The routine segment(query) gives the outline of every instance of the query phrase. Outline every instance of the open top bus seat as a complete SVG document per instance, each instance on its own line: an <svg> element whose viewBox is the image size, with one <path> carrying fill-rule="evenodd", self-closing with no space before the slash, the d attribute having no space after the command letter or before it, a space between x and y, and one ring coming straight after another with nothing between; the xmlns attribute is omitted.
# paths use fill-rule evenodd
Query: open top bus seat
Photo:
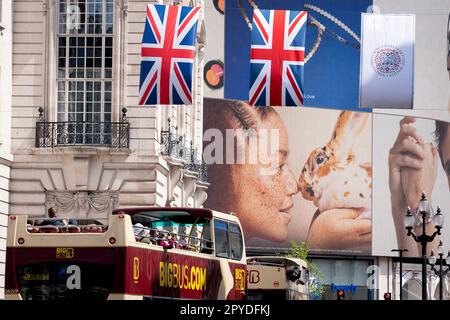
<svg viewBox="0 0 450 320"><path fill-rule="evenodd" d="M27 225L27 231L30 233L39 233L39 228L31 225Z"/></svg>
<svg viewBox="0 0 450 320"><path fill-rule="evenodd" d="M47 226L40 226L39 229L39 233L58 233L60 232L58 227L50 225L45 225Z"/></svg>
<svg viewBox="0 0 450 320"><path fill-rule="evenodd" d="M66 227L61 227L60 230L61 233L79 233L81 232L81 228L77 226L64 226Z"/></svg>
<svg viewBox="0 0 450 320"><path fill-rule="evenodd" d="M96 225L90 224L92 225L88 225L81 228L83 229L81 229L83 233L102 233L103 231L103 230L102 226Z"/></svg>

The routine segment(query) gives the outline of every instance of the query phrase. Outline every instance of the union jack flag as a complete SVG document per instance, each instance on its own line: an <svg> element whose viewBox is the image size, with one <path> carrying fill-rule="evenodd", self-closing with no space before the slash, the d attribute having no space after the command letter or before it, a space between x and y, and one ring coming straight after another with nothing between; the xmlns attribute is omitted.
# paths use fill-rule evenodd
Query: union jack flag
<svg viewBox="0 0 450 320"><path fill-rule="evenodd" d="M305 36L307 16L307 11L263 10L254 10L251 39L251 63L249 101L251 105L262 106L298 106L303 104L303 72L305 45Z"/></svg>
<svg viewBox="0 0 450 320"><path fill-rule="evenodd" d="M171 6L152 4L147 4L147 15L141 50L140 82L139 89L139 105L172 104L192 104L192 74L196 35L200 9L199 7Z"/></svg>

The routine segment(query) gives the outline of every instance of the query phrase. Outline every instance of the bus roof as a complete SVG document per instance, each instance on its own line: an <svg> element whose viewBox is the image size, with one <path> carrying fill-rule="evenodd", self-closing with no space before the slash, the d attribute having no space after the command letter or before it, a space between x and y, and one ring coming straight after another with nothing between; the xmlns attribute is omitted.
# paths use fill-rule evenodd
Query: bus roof
<svg viewBox="0 0 450 320"><path fill-rule="evenodd" d="M135 214L146 212L152 212L152 215L167 216L173 216L173 213L178 213L178 215L183 215L186 213L193 216L207 218L211 219L213 215L211 210L202 208L186 208L168 207L170 208L164 207L135 207L133 208L129 208L117 209L113 210L112 214L116 214L123 213L133 216Z"/></svg>
<svg viewBox="0 0 450 320"><path fill-rule="evenodd" d="M207 218L211 219L214 215L222 218L227 217L227 219L236 220L230 217L234 217L233 215L219 212L204 208L194 208L172 207L134 207L132 208L121 208L113 210L112 214L117 214L124 213L132 216L135 214L146 212L155 212L151 215L158 215L162 216L167 215L173 215L173 213L178 213L178 215L184 215L185 212L193 216Z"/></svg>
<svg viewBox="0 0 450 320"><path fill-rule="evenodd" d="M131 208L121 208L113 210L112 214L124 213L128 215L132 216L136 214L149 213L153 216L158 216L160 217L169 216L173 217L175 213L175 215L182 216L186 213L190 215L195 217L199 217L211 219L214 217L231 221L235 222L240 224L238 218L233 214L225 213L205 208L194 208L172 207L133 207Z"/></svg>
<svg viewBox="0 0 450 320"><path fill-rule="evenodd" d="M277 263L290 264L302 266L306 268L307 266L307 262L301 259L283 256L250 256L252 257L247 257L247 263L255 262L256 263L266 263L275 264Z"/></svg>

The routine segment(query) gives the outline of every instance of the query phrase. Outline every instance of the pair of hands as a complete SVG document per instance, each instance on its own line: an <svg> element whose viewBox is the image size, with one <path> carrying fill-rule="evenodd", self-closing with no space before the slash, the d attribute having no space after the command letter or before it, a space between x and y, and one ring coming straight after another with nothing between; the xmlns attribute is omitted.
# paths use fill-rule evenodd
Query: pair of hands
<svg viewBox="0 0 450 320"><path fill-rule="evenodd" d="M356 219L360 216L361 212L355 209L331 209L318 214L318 215L313 221L310 227L307 242L311 248L344 249L352 249L369 250L371 243L371 232L372 222L368 219Z"/></svg>
<svg viewBox="0 0 450 320"><path fill-rule="evenodd" d="M406 239L401 235L406 234L403 224L403 219L407 207L416 208L423 192L430 198L437 174L437 150L431 143L425 143L414 126L415 118L411 117L406 117L400 121L400 130L396 140L389 154L389 185L391 193L391 202L399 243L404 248L409 246L411 251L415 248L410 245L405 245ZM328 248L332 249L353 248L370 248L372 220L364 219L357 219L361 213L355 209L332 209L321 213L312 222L308 236L308 242L312 248Z"/></svg>
<svg viewBox="0 0 450 320"><path fill-rule="evenodd" d="M389 158L389 184L391 195L391 200L392 212L396 230L398 245L399 247L408 249L408 255L415 256L420 255L420 249L416 242L407 236L404 224L404 217L409 206L414 211L418 206L423 192L431 203L432 192L437 176L437 159L438 152L434 146L430 143L426 143L419 134L413 124L416 118L410 117L405 117L400 122L400 131L394 145L390 151ZM428 233L433 233L434 229L434 225L430 224L426 226ZM429 251L436 246L437 239L428 247Z"/></svg>
<svg viewBox="0 0 450 320"><path fill-rule="evenodd" d="M425 143L422 138L418 133L416 128L412 125L416 119L412 117L405 117L400 122L400 132L389 154L389 185L391 193L391 201L394 217L400 214L402 219L405 212L398 212L399 210L404 211L408 206L413 209L417 208L423 191L429 200L430 199L437 174L437 149L430 143Z"/></svg>

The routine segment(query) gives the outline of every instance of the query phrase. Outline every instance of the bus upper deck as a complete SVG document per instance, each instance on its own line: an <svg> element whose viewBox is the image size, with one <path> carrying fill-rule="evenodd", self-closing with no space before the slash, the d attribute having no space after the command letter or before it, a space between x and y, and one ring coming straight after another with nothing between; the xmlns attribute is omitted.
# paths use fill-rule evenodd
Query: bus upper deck
<svg viewBox="0 0 450 320"><path fill-rule="evenodd" d="M114 211L105 226L93 220L87 221L79 220L74 225L55 225L41 219L32 219L24 215L11 215L8 219L6 297L12 299L81 299L89 295L90 299L194 298L201 299L243 299L246 281L245 276L246 257L243 237L239 220L234 216L207 209L179 208L127 208Z"/></svg>

